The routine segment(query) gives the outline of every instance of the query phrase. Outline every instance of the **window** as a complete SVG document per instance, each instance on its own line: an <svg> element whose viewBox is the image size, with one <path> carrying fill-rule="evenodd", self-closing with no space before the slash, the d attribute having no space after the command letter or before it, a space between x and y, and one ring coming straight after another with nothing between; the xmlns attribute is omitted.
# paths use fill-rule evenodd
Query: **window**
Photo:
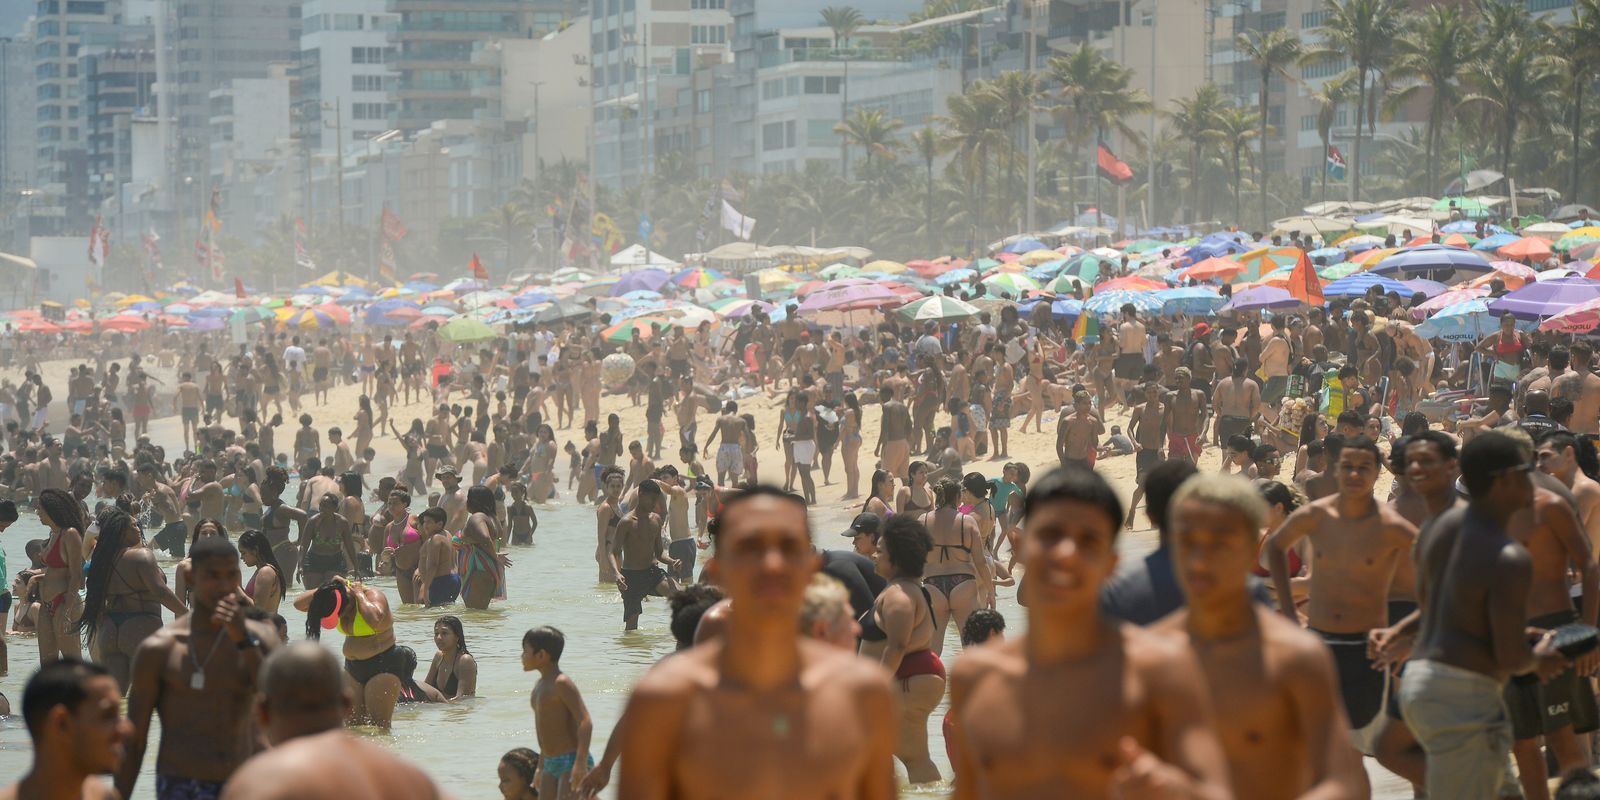
<svg viewBox="0 0 1600 800"><path fill-rule="evenodd" d="M1307 115L1302 115L1300 119L1300 131L1311 131L1316 130L1316 126L1317 114L1309 114Z"/></svg>
<svg viewBox="0 0 1600 800"><path fill-rule="evenodd" d="M691 32L691 44L726 44L726 27L721 25L693 25Z"/></svg>
<svg viewBox="0 0 1600 800"><path fill-rule="evenodd" d="M1330 12L1326 10L1321 10L1302 14L1302 20L1301 27L1304 29L1312 29L1321 27L1329 16Z"/></svg>
<svg viewBox="0 0 1600 800"><path fill-rule="evenodd" d="M380 120L386 118L387 112L384 103L351 103L351 118L358 120Z"/></svg>
<svg viewBox="0 0 1600 800"><path fill-rule="evenodd" d="M807 123L806 132L806 144L811 145L832 145L839 143L840 135L834 132L834 122L830 120L809 119Z"/></svg>
<svg viewBox="0 0 1600 800"><path fill-rule="evenodd" d="M784 84L783 79L775 79L762 82L762 100L773 100L783 97Z"/></svg>
<svg viewBox="0 0 1600 800"><path fill-rule="evenodd" d="M709 113L712 109L712 90L698 90L696 93L696 109L697 113Z"/></svg>
<svg viewBox="0 0 1600 800"><path fill-rule="evenodd" d="M841 76L805 76L804 81L804 94L838 94L842 91L843 80Z"/></svg>
<svg viewBox="0 0 1600 800"><path fill-rule="evenodd" d="M371 91L378 92L384 90L383 83L383 77L378 75L355 75L352 79L352 91Z"/></svg>
<svg viewBox="0 0 1600 800"><path fill-rule="evenodd" d="M1281 11L1263 13L1260 18L1259 29L1263 32L1268 32L1284 28L1286 24L1286 13Z"/></svg>
<svg viewBox="0 0 1600 800"><path fill-rule="evenodd" d="M351 50L351 62L355 64L380 64L384 63L384 49L380 47L353 47Z"/></svg>
<svg viewBox="0 0 1600 800"><path fill-rule="evenodd" d="M726 8L726 0L691 0L691 8L696 10L717 9L722 9Z"/></svg>
<svg viewBox="0 0 1600 800"><path fill-rule="evenodd" d="M1331 77L1345 70L1348 66L1347 58L1341 57L1334 59L1328 59L1305 65L1301 70L1302 78L1310 79Z"/></svg>
<svg viewBox="0 0 1600 800"><path fill-rule="evenodd" d="M766 123L762 128L762 151L770 151L783 149L783 123Z"/></svg>

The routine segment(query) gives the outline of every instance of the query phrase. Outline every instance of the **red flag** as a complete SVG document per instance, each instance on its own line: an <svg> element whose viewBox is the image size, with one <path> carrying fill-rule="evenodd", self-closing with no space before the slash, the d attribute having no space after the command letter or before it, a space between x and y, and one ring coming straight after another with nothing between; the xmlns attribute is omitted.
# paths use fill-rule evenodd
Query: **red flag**
<svg viewBox="0 0 1600 800"><path fill-rule="evenodd" d="M1097 156L1097 164L1100 175L1106 178L1116 185L1124 185L1132 180L1133 174L1127 164L1119 160L1105 144L1101 143L1098 147Z"/></svg>
<svg viewBox="0 0 1600 800"><path fill-rule="evenodd" d="M241 278L237 277L235 279L235 287L236 297L239 299L245 299L246 295L245 288Z"/></svg>
<svg viewBox="0 0 1600 800"><path fill-rule="evenodd" d="M474 277L480 280L488 281L490 277L488 272L477 255L473 253L469 267Z"/></svg>
<svg viewBox="0 0 1600 800"><path fill-rule="evenodd" d="M1306 251L1300 250L1297 262L1289 277L1287 289L1292 296L1311 306L1322 306L1325 302L1321 281L1314 268Z"/></svg>
<svg viewBox="0 0 1600 800"><path fill-rule="evenodd" d="M400 240L408 234L408 230L399 217L395 214L385 205L382 211L382 226L385 236L393 240Z"/></svg>

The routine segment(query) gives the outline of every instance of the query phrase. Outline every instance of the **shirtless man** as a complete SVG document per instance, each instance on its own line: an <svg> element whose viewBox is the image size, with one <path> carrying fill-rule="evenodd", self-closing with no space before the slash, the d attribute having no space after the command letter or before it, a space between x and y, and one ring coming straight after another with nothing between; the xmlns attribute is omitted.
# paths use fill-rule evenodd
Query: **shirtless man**
<svg viewBox="0 0 1600 800"><path fill-rule="evenodd" d="M333 427L328 430L328 439L334 450L331 460L333 469L336 475L340 475L351 470L355 464L355 457L350 444L345 440L341 428Z"/></svg>
<svg viewBox="0 0 1600 800"><path fill-rule="evenodd" d="M1265 383L1261 390L1262 403L1275 410L1286 391L1291 367L1292 348L1286 330L1286 317L1276 313L1271 320L1271 333L1263 343L1260 355L1261 372L1265 377Z"/></svg>
<svg viewBox="0 0 1600 800"><path fill-rule="evenodd" d="M705 568L715 584L725 588L738 613L730 616L723 634L656 664L638 683L625 710L619 796L631 800L688 797L758 797L773 800L807 800L822 797L886 800L896 795L892 755L895 743L893 695L887 672L831 645L795 635L805 590L820 561L811 546L805 505L792 495L762 486L730 497L723 507L714 555ZM751 708L768 709L770 713L752 714Z"/></svg>
<svg viewBox="0 0 1600 800"><path fill-rule="evenodd" d="M909 438L913 427L913 420L905 404L889 390L880 392L881 416L879 437L873 455L879 457L883 468L900 481L908 481L911 447Z"/></svg>
<svg viewBox="0 0 1600 800"><path fill-rule="evenodd" d="M695 501L690 497L684 480L673 466L669 465L658 470L656 480L667 497L668 555L677 562L669 575L681 585L693 584L698 550L695 532L689 524L690 510Z"/></svg>
<svg viewBox="0 0 1600 800"><path fill-rule="evenodd" d="M1136 460L1136 485L1130 503L1126 528L1131 530L1137 509L1144 492L1144 476L1154 467L1163 461L1162 449L1166 442L1166 407L1162 400L1161 388L1158 384L1151 382L1143 385L1141 391L1144 402L1134 407L1130 415L1128 434L1134 443Z"/></svg>
<svg viewBox="0 0 1600 800"><path fill-rule="evenodd" d="M333 354L326 340L320 340L311 354L311 358L314 387L313 402L325 405L328 401L328 393L332 383Z"/></svg>
<svg viewBox="0 0 1600 800"><path fill-rule="evenodd" d="M656 566L657 561L674 571L679 567L678 561L667 554L661 538L663 493L659 484L649 479L638 487L634 508L625 515L617 525L610 544L609 558L616 575L616 585L623 598L625 630L636 631L644 597L652 594L665 595L676 588L667 571Z"/></svg>
<svg viewBox="0 0 1600 800"><path fill-rule="evenodd" d="M1185 482L1175 495L1169 514L1174 565L1189 604L1153 628L1176 637L1198 655L1214 708L1228 710L1215 718L1236 796L1262 800L1301 798L1367 798L1370 787L1359 754L1348 744L1349 725L1336 699L1338 688L1333 661L1319 639L1252 601L1249 580L1267 510L1255 488L1245 480L1208 473Z"/></svg>
<svg viewBox="0 0 1600 800"><path fill-rule="evenodd" d="M655 463L649 458L640 442L636 440L629 444L628 449L630 457L628 464L624 489L626 490L638 485L652 476L655 470Z"/></svg>
<svg viewBox="0 0 1600 800"><path fill-rule="evenodd" d="M1231 363L1228 377L1220 379L1214 391L1214 407L1217 413L1215 429L1219 441L1224 445L1235 435L1251 436L1252 422L1260 411L1261 403L1260 387L1246 377L1248 362L1242 358L1235 358Z"/></svg>
<svg viewBox="0 0 1600 800"><path fill-rule="evenodd" d="M1570 347L1571 370L1558 378L1552 384L1551 399L1567 399L1573 403L1574 409L1569 426L1572 431L1594 438L1600 431L1600 378L1592 370L1593 346L1581 338Z"/></svg>
<svg viewBox="0 0 1600 800"><path fill-rule="evenodd" d="M1202 434L1206 426L1208 411L1205 392L1191 386L1192 376L1189 368L1179 367L1174 371L1175 388L1166 398L1166 412L1163 423L1168 439L1168 457L1197 462L1202 452Z"/></svg>
<svg viewBox="0 0 1600 800"><path fill-rule="evenodd" d="M1426 783L1429 796L1481 800L1500 796L1509 779L1506 759L1513 733L1501 693L1511 675L1535 673L1543 679L1557 676L1568 661L1553 649L1548 633L1532 645L1525 625L1533 569L1529 552L1507 534L1512 517L1535 502L1526 456L1511 438L1491 431L1476 438L1461 450L1460 469L1470 498L1467 506L1452 509L1432 519L1416 541L1420 611L1393 641L1402 640L1404 632L1420 627L1400 690L1401 710L1427 753Z"/></svg>
<svg viewBox="0 0 1600 800"><path fill-rule="evenodd" d="M1056 797L1230 797L1226 755L1213 729L1207 690L1193 654L1166 636L1111 621L1097 611L1099 589L1117 566L1116 538L1125 514L1114 490L1092 471L1053 470L1032 487L1026 499L1022 547L1027 568L1028 622L1025 636L966 651L951 672L950 731L957 800ZM1121 692L1039 692L1039 686L1119 686Z"/></svg>
<svg viewBox="0 0 1600 800"><path fill-rule="evenodd" d="M739 416L737 403L730 400L725 403L702 451L702 457L708 457L712 443L720 436L723 442L719 447L716 458L717 482L721 484L730 484L742 474L744 461L742 446L747 429L745 421Z"/></svg>
<svg viewBox="0 0 1600 800"><path fill-rule="evenodd" d="M1308 626L1333 648L1345 709L1351 726L1358 731L1367 726L1380 712L1387 674L1373 668L1365 647L1369 631L1389 625L1387 604L1394 575L1406 568L1417 529L1387 505L1377 503L1372 493L1380 471L1380 453L1371 439L1359 438L1345 443L1334 463L1338 481L1338 493L1300 507L1268 538L1265 550L1280 606L1285 616L1298 624L1299 619L1292 591L1287 552L1303 539L1309 539L1314 555L1307 606Z"/></svg>
<svg viewBox="0 0 1600 800"><path fill-rule="evenodd" d="M63 455L63 445L60 439L47 436L44 440L44 457L34 467L34 494L51 487L65 491L69 489L69 466Z"/></svg>
<svg viewBox="0 0 1600 800"><path fill-rule="evenodd" d="M1135 381L1140 380L1146 363L1144 353L1148 334L1145 325L1138 318L1136 307L1131 303L1124 303L1120 310L1123 320L1118 326L1117 335L1118 354L1114 363L1114 372L1118 397L1126 398Z"/></svg>
<svg viewBox="0 0 1600 800"><path fill-rule="evenodd" d="M1600 484L1587 476L1579 467L1576 456L1577 440L1572 433L1557 430L1539 439L1537 449L1537 463L1540 471L1554 478L1570 490L1576 501L1575 510L1586 534L1591 549L1600 549Z"/></svg>
<svg viewBox="0 0 1600 800"><path fill-rule="evenodd" d="M343 730L355 704L338 656L314 642L297 642L273 653L262 666L254 709L257 728L273 746L249 759L229 779L222 794L223 800L343 800L360 797L380 797L401 800L436 800L444 796L425 773L406 760Z"/></svg>
<svg viewBox="0 0 1600 800"><path fill-rule="evenodd" d="M70 658L47 663L26 682L20 705L33 746L32 765L16 784L0 790L0 800L30 800L34 798L71 798L85 800L116 800L118 796L106 786L101 776L115 769L123 755L124 741L132 732L130 723L121 714L121 693L112 675L98 665Z"/></svg>
<svg viewBox="0 0 1600 800"><path fill-rule="evenodd" d="M434 478L439 481L441 488L439 504L445 511L447 516L445 528L447 532L458 533L462 531L469 515L466 504L466 489L462 487L459 471L452 464L445 464L435 469Z"/></svg>
<svg viewBox="0 0 1600 800"><path fill-rule="evenodd" d="M1320 470L1313 472L1309 469L1312 465L1308 454L1308 470L1297 478L1309 500L1318 500L1333 495L1338 491L1339 481L1337 473L1338 460L1345 443L1345 438L1336 433L1331 433L1321 441L1322 462Z"/></svg>
<svg viewBox="0 0 1600 800"><path fill-rule="evenodd" d="M1091 409L1091 399L1087 392L1080 392L1074 395L1070 415L1064 408L1059 416L1056 443L1056 450L1060 464L1064 467L1071 466L1083 469L1091 469L1089 458L1097 447L1099 437L1105 430L1104 425Z"/></svg>
<svg viewBox="0 0 1600 800"><path fill-rule="evenodd" d="M183 432L185 449L194 449L194 445L198 442L200 417L203 399L201 387L195 383L191 372L185 372L176 388L174 400L175 409L180 415Z"/></svg>
<svg viewBox="0 0 1600 800"><path fill-rule="evenodd" d="M176 557L183 557L187 548L187 532L174 490L167 484L159 480L159 470L154 462L142 462L136 469L136 478L145 506L154 509L161 519L162 527L151 540L152 545Z"/></svg>
<svg viewBox="0 0 1600 800"><path fill-rule="evenodd" d="M224 537L206 537L191 547L193 609L144 640L134 657L127 712L134 727L116 774L115 787L122 797L131 797L144 760L152 713L160 713L162 732L156 767L158 798L218 798L227 779L254 751L250 711L261 661L278 642L273 624L245 619L250 600L240 588L239 552Z"/></svg>

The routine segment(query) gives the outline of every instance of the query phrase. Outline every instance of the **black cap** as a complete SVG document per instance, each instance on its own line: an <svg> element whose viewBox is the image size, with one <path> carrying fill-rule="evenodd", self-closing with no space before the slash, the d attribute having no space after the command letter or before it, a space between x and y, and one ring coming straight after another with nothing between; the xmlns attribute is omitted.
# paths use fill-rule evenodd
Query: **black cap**
<svg viewBox="0 0 1600 800"><path fill-rule="evenodd" d="M859 534L866 533L877 534L880 530L882 521L878 514L864 511L856 516L848 529L842 535L851 538Z"/></svg>

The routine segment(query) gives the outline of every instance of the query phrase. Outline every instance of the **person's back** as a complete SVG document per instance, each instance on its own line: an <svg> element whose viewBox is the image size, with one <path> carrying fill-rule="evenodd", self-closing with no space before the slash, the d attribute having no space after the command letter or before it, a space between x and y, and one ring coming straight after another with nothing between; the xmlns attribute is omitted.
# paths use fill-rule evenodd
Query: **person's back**
<svg viewBox="0 0 1600 800"><path fill-rule="evenodd" d="M444 796L425 772L381 747L365 742L339 728L322 733L300 737L259 754L236 772L221 796L222 800L346 800L353 798L383 798L387 800L435 800Z"/></svg>
<svg viewBox="0 0 1600 800"><path fill-rule="evenodd" d="M1417 548L1422 582L1431 589L1425 599L1419 635L1411 658L1434 660L1471 670L1501 681L1509 677L1498 661L1494 643L1492 595L1501 590L1495 581L1505 581L1509 570L1518 573L1524 589L1532 570L1528 552L1505 533L1464 506L1440 514L1422 535Z"/></svg>

